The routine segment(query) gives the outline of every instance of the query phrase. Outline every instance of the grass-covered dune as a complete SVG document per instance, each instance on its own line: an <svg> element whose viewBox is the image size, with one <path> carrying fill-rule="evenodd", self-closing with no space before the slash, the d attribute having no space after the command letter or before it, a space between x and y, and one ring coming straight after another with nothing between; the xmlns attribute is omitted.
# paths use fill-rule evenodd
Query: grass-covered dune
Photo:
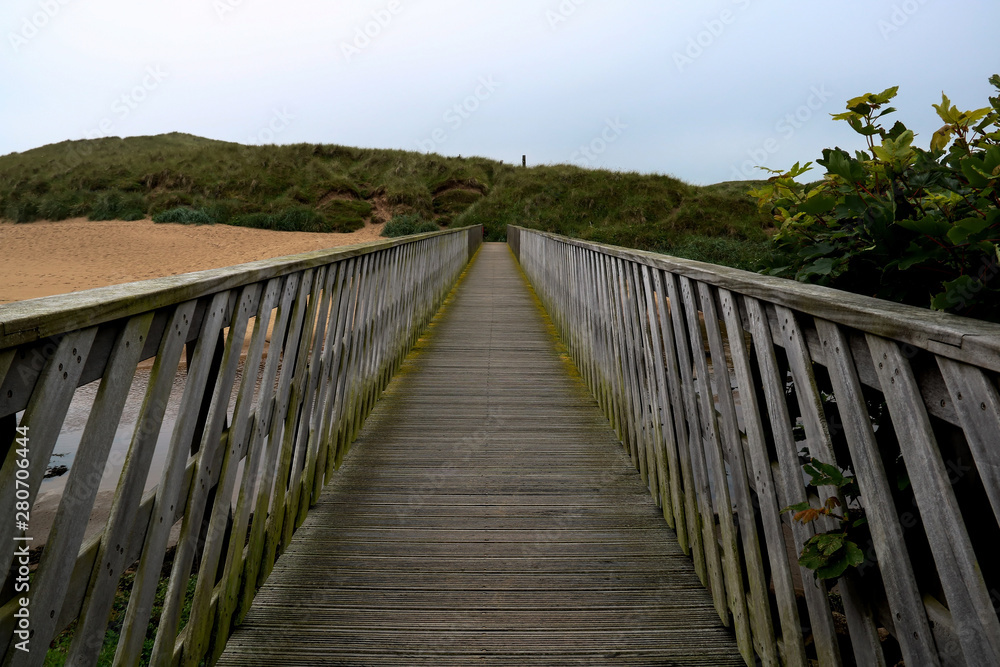
<svg viewBox="0 0 1000 667"><path fill-rule="evenodd" d="M0 217L16 222L87 217L94 220L152 218L160 222L215 223L298 231L353 231L369 221L379 222L405 215L445 225L485 224L488 239L503 240L506 224L517 224L587 239L668 253L753 269L769 252L770 218L760 215L746 193L749 183L729 183L703 187L689 185L669 176L590 170L564 165L525 168L483 158L452 158L404 151L307 144L279 146L246 146L175 133L160 136L69 141L0 157Z"/></svg>

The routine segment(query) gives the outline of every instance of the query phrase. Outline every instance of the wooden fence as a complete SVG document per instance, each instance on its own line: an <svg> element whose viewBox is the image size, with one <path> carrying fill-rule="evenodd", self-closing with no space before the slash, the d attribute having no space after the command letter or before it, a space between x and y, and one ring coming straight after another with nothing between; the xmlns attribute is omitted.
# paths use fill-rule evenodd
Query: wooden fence
<svg viewBox="0 0 1000 667"><path fill-rule="evenodd" d="M616 429L715 601L721 619L732 626L747 664L893 665L902 657L907 665L1000 665L1000 560L1000 401L997 382L1000 369L1000 326L718 266L508 227L508 241L601 406ZM804 541L834 524L794 522L781 508L810 499L816 507L836 490L807 487L802 451L856 475L871 535L861 546L866 561L846 573L832 590L796 561Z"/></svg>
<svg viewBox="0 0 1000 667"><path fill-rule="evenodd" d="M196 665L217 656L254 596L356 434L384 386L481 243L481 226L250 263L245 265L0 306L0 505L6 513L0 522L0 570L8 574L0 611L0 642L5 648L4 664L41 665L52 638L75 621L68 665L94 665L102 648L117 588L126 569L135 575L113 664L138 665L166 556L172 554L169 583L155 635L151 665ZM29 576L30 512L76 389L91 382L99 384L37 571ZM152 359L148 382L105 530L84 543L84 533L138 364ZM174 379L183 377L183 391L159 484L143 493ZM167 550L171 528L181 524L176 548ZM186 624L181 618L184 607L191 607Z"/></svg>

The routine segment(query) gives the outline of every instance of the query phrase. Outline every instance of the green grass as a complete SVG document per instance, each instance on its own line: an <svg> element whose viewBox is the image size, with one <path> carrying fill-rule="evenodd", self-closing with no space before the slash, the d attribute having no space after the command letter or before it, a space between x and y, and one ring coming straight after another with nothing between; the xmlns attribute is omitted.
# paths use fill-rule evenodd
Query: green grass
<svg viewBox="0 0 1000 667"><path fill-rule="evenodd" d="M100 667L112 665L122 629L124 620L135 575L135 570L130 569L122 576L114 598L109 625L96 663ZM141 664L149 665L157 630L166 594L173 557L173 549L168 554L161 571L161 576L154 599L142 653ZM54 639L44 659L44 667L64 667L72 644L76 621ZM195 575L191 575L188 581L178 627L182 629L188 620L197 579Z"/></svg>
<svg viewBox="0 0 1000 667"><path fill-rule="evenodd" d="M420 216L412 214L406 214L408 215L396 216L386 223L382 231L382 236L389 237L397 237L414 234L439 231L440 227L437 223L421 219Z"/></svg>
<svg viewBox="0 0 1000 667"><path fill-rule="evenodd" d="M356 230L366 223L411 215L440 226L485 225L487 240L504 240L507 223L593 240L752 269L768 264L773 258L769 236L773 222L759 213L746 193L754 182L737 182L698 187L664 175L589 170L567 165L524 168L483 158L453 158L402 151L355 148L332 145L245 146L176 133L152 137L112 138L61 143L0 157L0 217L17 222L85 216L95 220L152 218L156 221L186 224L227 224L267 229L321 232Z"/></svg>

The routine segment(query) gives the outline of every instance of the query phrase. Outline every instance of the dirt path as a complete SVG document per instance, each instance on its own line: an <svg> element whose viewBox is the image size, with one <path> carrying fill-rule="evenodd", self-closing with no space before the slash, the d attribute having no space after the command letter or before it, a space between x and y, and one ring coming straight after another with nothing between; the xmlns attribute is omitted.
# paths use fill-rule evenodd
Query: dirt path
<svg viewBox="0 0 1000 667"><path fill-rule="evenodd" d="M149 220L131 222L117 221L91 221L81 218L56 222L37 222L25 224L0 223L0 246L5 260L0 263L0 304L15 301L237 264L267 258L378 240L382 225L371 225L352 233L331 233L279 232L221 225L196 226L175 224L156 224Z"/></svg>

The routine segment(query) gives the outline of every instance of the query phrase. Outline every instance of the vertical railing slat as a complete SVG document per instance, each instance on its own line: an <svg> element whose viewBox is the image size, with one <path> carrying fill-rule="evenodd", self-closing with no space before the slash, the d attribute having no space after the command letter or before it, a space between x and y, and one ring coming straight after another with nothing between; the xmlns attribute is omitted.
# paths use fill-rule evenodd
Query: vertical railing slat
<svg viewBox="0 0 1000 667"><path fill-rule="evenodd" d="M95 665L102 643L118 580L125 567L123 542L131 538L134 509L139 504L153 454L196 304L189 302L176 308L169 326L164 332L154 366L150 374L146 395L135 428L127 457L95 564L81 614L74 635L67 662L76 665ZM221 293L213 299L202 330L202 340L214 341L221 327L221 318L228 300L228 293ZM212 345L203 345L206 353L212 349Z"/></svg>
<svg viewBox="0 0 1000 667"><path fill-rule="evenodd" d="M806 662L805 649L791 572L779 512L780 508L773 481L761 408L758 402L750 356L751 351L744 336L738 301L733 293L720 289L724 315L737 383L740 390L740 400L751 463L747 468L752 472L765 537L768 559L781 628L783 664L804 666ZM750 517L755 516L751 508Z"/></svg>
<svg viewBox="0 0 1000 667"><path fill-rule="evenodd" d="M938 447L912 368L896 342L869 334L866 337L893 423L930 545L967 664L984 666L1000 664L1000 625L949 479L949 473Z"/></svg>
<svg viewBox="0 0 1000 667"><path fill-rule="evenodd" d="M766 664L778 664L771 614L753 507L746 476L747 467L737 417L732 387L713 290L703 282L698 285L712 362L712 372L721 415L720 434L728 456L731 483L737 506L737 515L743 547L742 552L747 568L746 574L750 589L748 610L749 615L748 626L742 631L747 634L752 629L754 648L744 647L744 658L748 663L753 661L753 650L757 651ZM723 539L732 541L733 550L729 585L735 589L737 610L741 610L746 603L736 544L736 535L726 536L725 526L733 526L731 512L728 518L720 510L720 521L723 527ZM751 384L743 384L739 386L741 401ZM721 480L721 488L726 489L724 473ZM731 348L734 364L736 351ZM724 510L731 505L724 500Z"/></svg>
<svg viewBox="0 0 1000 667"><path fill-rule="evenodd" d="M72 468L61 498L60 507L48 536L45 549L33 586L38 592L32 599L34 640L39 645L47 645L53 638L63 601L87 525L80 517L89 517L133 379L134 375L153 317L151 312L130 319L117 336L75 456ZM17 658L31 657L18 653Z"/></svg>

